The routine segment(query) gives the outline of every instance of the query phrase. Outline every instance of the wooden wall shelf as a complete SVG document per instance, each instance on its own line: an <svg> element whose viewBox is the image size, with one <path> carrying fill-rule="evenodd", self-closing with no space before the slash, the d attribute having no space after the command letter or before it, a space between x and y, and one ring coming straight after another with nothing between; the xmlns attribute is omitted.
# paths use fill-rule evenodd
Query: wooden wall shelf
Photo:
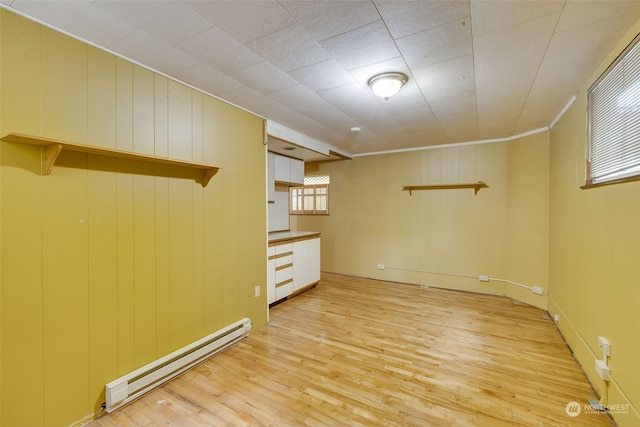
<svg viewBox="0 0 640 427"><path fill-rule="evenodd" d="M485 183L481 181L475 183L451 184L420 185L410 186L403 186L402 191L409 191L410 196L412 195L412 191L425 190L432 190L455 189L474 189L474 195L477 194L480 189L490 187Z"/></svg>
<svg viewBox="0 0 640 427"><path fill-rule="evenodd" d="M113 149L86 145L53 139L16 133L11 133L1 138L3 141L42 146L43 162L41 173L46 176L50 174L60 153L65 150L105 156L173 166L183 167L202 170L202 177L200 182L203 187L207 185L209 181L218 171L219 167L211 165L160 157L144 154L129 152Z"/></svg>

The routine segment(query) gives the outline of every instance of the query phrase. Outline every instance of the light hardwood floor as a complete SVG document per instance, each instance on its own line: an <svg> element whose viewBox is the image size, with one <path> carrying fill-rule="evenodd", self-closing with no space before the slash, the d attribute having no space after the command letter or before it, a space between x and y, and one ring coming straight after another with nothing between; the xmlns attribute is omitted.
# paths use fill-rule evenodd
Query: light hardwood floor
<svg viewBox="0 0 640 427"><path fill-rule="evenodd" d="M94 427L164 425L187 426L253 425L258 426L555 426L611 426L615 423L605 414L583 413L574 418L568 416L564 408L573 400L583 406L595 393L551 321L543 318L544 311L500 297L408 285L323 273L320 286L270 309L271 323L236 345L125 407L90 424Z"/></svg>

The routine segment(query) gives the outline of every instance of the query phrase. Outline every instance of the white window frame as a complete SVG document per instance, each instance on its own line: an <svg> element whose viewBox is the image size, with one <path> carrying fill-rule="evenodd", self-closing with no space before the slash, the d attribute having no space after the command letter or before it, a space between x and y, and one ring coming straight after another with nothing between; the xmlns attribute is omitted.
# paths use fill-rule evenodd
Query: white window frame
<svg viewBox="0 0 640 427"><path fill-rule="evenodd" d="M309 178L313 179L313 177L305 177L305 185L301 186L296 186L290 187L290 192L289 213L293 215L329 215L329 177L326 176L326 184L308 184ZM309 210L306 207L305 198L310 199L312 205ZM319 198L325 198L324 209L319 205Z"/></svg>
<svg viewBox="0 0 640 427"><path fill-rule="evenodd" d="M586 161L586 183L583 188L640 180L640 34L617 58L588 90L588 131Z"/></svg>

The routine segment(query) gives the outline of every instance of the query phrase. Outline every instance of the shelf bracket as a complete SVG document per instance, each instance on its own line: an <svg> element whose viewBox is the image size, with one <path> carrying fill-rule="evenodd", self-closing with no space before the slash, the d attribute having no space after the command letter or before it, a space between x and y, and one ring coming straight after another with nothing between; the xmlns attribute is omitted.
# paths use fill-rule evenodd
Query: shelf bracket
<svg viewBox="0 0 640 427"><path fill-rule="evenodd" d="M202 187L206 187L212 177L217 173L219 169L217 168L211 168L207 169L204 169L203 174L203 179L202 184L201 182Z"/></svg>
<svg viewBox="0 0 640 427"><path fill-rule="evenodd" d="M52 144L50 145L46 145L42 147L43 153L43 165L41 165L41 173L44 175L50 175L58 156L62 150L62 144Z"/></svg>

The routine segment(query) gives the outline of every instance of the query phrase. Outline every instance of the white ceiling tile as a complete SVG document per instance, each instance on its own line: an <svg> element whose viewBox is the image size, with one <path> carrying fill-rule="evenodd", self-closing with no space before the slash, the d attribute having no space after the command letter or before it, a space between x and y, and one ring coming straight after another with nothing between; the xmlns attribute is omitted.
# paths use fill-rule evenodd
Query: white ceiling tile
<svg viewBox="0 0 640 427"><path fill-rule="evenodd" d="M81 38L91 41L98 46L107 47L135 31L135 27L98 9L89 2L67 1L30 1L17 1L12 4L14 8L46 23Z"/></svg>
<svg viewBox="0 0 640 427"><path fill-rule="evenodd" d="M466 99L475 95L475 86L473 60L472 55L468 55L459 58L422 67L414 70L413 73L417 83L429 104L436 102L442 103L447 100Z"/></svg>
<svg viewBox="0 0 640 427"><path fill-rule="evenodd" d="M224 73L229 74L246 67L259 63L263 61L261 57L217 27L213 27L204 32L185 41L176 47L196 59Z"/></svg>
<svg viewBox="0 0 640 427"><path fill-rule="evenodd" d="M230 77L248 86L261 93L267 93L279 90L296 85L296 81L285 73L268 62L264 61L242 69L231 74Z"/></svg>
<svg viewBox="0 0 640 427"><path fill-rule="evenodd" d="M640 12L640 1L636 0L626 1L622 0L610 1L590 1L586 6L584 1L569 0L564 7L563 13L558 25L557 32L562 32L573 29L594 24L602 23L614 18L630 18L633 22Z"/></svg>
<svg viewBox="0 0 640 427"><path fill-rule="evenodd" d="M290 71L330 59L330 55L298 25L296 24L277 31L267 36L252 41L247 44L252 50L271 63L284 71Z"/></svg>
<svg viewBox="0 0 640 427"><path fill-rule="evenodd" d="M475 64L482 65L511 60L516 57L526 61L533 61L529 66L536 71L550 41L558 19L558 15L547 15L540 18L534 19L499 30L474 36L473 41Z"/></svg>
<svg viewBox="0 0 640 427"><path fill-rule="evenodd" d="M223 92L219 95L224 100L258 114L267 110L270 105L277 104L272 99L246 86L241 86L241 87Z"/></svg>
<svg viewBox="0 0 640 427"><path fill-rule="evenodd" d="M325 90L318 92L321 97L338 109L351 117L368 117L385 111L377 102L371 102L375 96L370 92L357 83L347 85Z"/></svg>
<svg viewBox="0 0 640 427"><path fill-rule="evenodd" d="M276 101L286 105L300 105L313 104L322 101L315 92L300 84L272 92L268 95Z"/></svg>
<svg viewBox="0 0 640 427"><path fill-rule="evenodd" d="M475 36L489 32L503 29L545 16L552 15L559 18L564 6L564 1L552 0L509 1L499 0L472 0L471 3L473 32Z"/></svg>
<svg viewBox="0 0 640 427"><path fill-rule="evenodd" d="M400 56L400 53L382 21L377 21L349 32L321 41L322 46L347 70L358 68L384 61Z"/></svg>
<svg viewBox="0 0 640 427"><path fill-rule="evenodd" d="M514 57L509 60L491 63L484 65L475 67L476 96L480 102L503 102L511 98L518 98L523 102L532 87L540 61L528 61L518 57Z"/></svg>
<svg viewBox="0 0 640 427"><path fill-rule="evenodd" d="M170 75L174 75L197 64L196 60L188 55L158 40L153 38L140 30L137 30L126 37L111 45L111 49L125 57L134 59L140 63L159 71Z"/></svg>
<svg viewBox="0 0 640 427"><path fill-rule="evenodd" d="M314 1L286 0L279 2L308 33L317 40L323 40L356 29L381 19L373 3L369 0L333 1Z"/></svg>
<svg viewBox="0 0 640 427"><path fill-rule="evenodd" d="M168 44L174 46L200 33L213 26L211 22L197 13L181 1L124 1L100 0L95 3L95 7L118 18Z"/></svg>
<svg viewBox="0 0 640 427"><path fill-rule="evenodd" d="M376 0L376 4L390 32L394 39L398 39L418 33L433 29L437 27L461 20L471 14L469 0L430 1L408 1L386 0Z"/></svg>
<svg viewBox="0 0 640 427"><path fill-rule="evenodd" d="M289 75L309 89L316 92L353 83L354 81L353 77L346 71L335 61L335 60L332 59L294 70L289 72Z"/></svg>
<svg viewBox="0 0 640 427"><path fill-rule="evenodd" d="M313 131L309 134L324 135L323 141L341 141L343 138L343 130L341 129L337 131L334 128L328 127L304 114L302 114L295 109L290 108L278 103L270 105L264 109L265 114L268 114L275 121L285 126L295 126L303 124Z"/></svg>
<svg viewBox="0 0 640 427"><path fill-rule="evenodd" d="M176 74L177 78L202 90L217 96L221 93L242 87L241 83L213 68L204 64L198 64Z"/></svg>
<svg viewBox="0 0 640 427"><path fill-rule="evenodd" d="M244 43L266 36L293 24L295 20L274 0L213 1L183 1L190 7L205 17L237 40Z"/></svg>
<svg viewBox="0 0 640 427"><path fill-rule="evenodd" d="M439 27L396 40L399 48L408 65L412 68L416 68L472 54L472 47L471 26L467 17Z"/></svg>
<svg viewBox="0 0 640 427"><path fill-rule="evenodd" d="M354 124L353 120L313 92L301 85L292 87L270 93L269 96L276 101L284 105L296 105L296 111L301 114L313 117L314 120L330 128L341 129L351 128Z"/></svg>

